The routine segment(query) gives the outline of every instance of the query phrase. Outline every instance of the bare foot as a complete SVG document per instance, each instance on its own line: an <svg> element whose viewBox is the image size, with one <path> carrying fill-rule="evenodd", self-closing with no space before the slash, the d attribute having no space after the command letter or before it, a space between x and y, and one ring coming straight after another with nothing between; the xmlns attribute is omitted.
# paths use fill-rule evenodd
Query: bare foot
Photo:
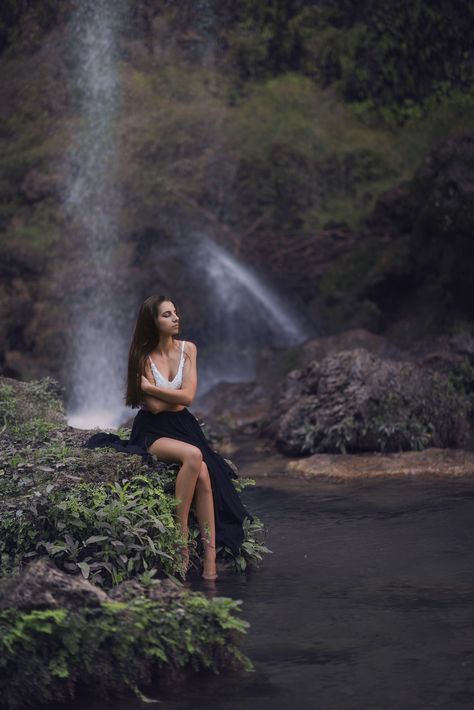
<svg viewBox="0 0 474 710"><path fill-rule="evenodd" d="M184 546L180 548L183 562L184 569L184 573L185 575L189 568L189 556L190 558L189 550L188 546Z"/></svg>
<svg viewBox="0 0 474 710"><path fill-rule="evenodd" d="M216 548L214 545L210 545L205 538L202 538L204 545L203 571L202 576L203 579L212 580L217 578L216 559L216 554L215 552Z"/></svg>

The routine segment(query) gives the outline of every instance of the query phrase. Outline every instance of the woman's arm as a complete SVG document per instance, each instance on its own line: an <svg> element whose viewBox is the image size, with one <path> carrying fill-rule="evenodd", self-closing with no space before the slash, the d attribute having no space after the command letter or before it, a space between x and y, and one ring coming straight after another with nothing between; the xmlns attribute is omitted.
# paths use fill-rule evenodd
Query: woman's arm
<svg viewBox="0 0 474 710"><path fill-rule="evenodd" d="M165 411L179 411L180 405L174 405L151 395L144 395L141 400L141 404L145 406L147 410L155 414ZM145 376L151 383L153 380L153 375L148 360L145 364Z"/></svg>
<svg viewBox="0 0 474 710"><path fill-rule="evenodd" d="M150 395L171 404L181 404L187 406L191 405L195 396L197 385L197 371L196 367L197 353L197 349L194 343L186 341L186 353L190 356L184 360L183 377L182 388L175 390L153 385L146 377L142 376L142 390L146 395Z"/></svg>
<svg viewBox="0 0 474 710"><path fill-rule="evenodd" d="M179 411L180 405L173 405L168 403L153 396L143 396L141 402L147 410L155 414L165 411Z"/></svg>

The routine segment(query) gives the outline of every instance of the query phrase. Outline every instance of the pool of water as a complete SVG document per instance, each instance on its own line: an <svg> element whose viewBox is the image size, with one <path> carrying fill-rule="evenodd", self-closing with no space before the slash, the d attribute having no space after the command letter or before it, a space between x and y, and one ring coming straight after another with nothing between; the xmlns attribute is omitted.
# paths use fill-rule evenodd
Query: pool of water
<svg viewBox="0 0 474 710"><path fill-rule="evenodd" d="M242 647L256 667L253 673L192 677L185 684L160 694L162 710L236 710L244 707L259 710L284 710L302 708L349 710L474 708L474 480L407 479L402 481L372 481L353 483L299 482L274 477L242 493L245 506L264 520L268 530L267 545L273 550L260 569L241 575L221 571L214 594L242 600L242 616L251 624ZM145 706L138 701L127 699L109 706L119 710L130 710ZM205 590L205 583L198 580L190 582L193 589ZM104 703L87 703L88 710L104 709Z"/></svg>

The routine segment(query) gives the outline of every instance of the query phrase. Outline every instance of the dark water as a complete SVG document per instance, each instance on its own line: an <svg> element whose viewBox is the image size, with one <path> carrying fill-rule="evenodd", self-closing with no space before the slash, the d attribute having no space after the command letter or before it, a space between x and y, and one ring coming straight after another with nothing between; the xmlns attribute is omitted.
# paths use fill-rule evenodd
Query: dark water
<svg viewBox="0 0 474 710"><path fill-rule="evenodd" d="M220 572L216 594L243 600L242 615L251 625L242 647L255 665L254 673L192 677L185 685L160 695L162 710L235 710L246 707L258 710L284 710L302 708L366 710L428 708L474 708L474 481L411 480L355 484L299 483L274 479L242 494L246 506L264 520L268 529L267 544L275 553L267 558L262 568L241 576ZM113 708L128 710L145 707L137 700L114 702ZM106 707L101 703L87 703L90 710ZM192 588L205 589L201 581L194 581Z"/></svg>

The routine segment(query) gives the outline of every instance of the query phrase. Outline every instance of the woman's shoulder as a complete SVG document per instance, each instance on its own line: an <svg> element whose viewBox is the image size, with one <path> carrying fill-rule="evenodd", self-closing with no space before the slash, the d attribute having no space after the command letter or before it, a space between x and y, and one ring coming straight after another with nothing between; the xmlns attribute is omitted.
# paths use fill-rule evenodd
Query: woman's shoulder
<svg viewBox="0 0 474 710"><path fill-rule="evenodd" d="M185 344L184 345L184 350L189 354L196 353L197 349L196 344L191 341L187 340L185 341L180 341Z"/></svg>

